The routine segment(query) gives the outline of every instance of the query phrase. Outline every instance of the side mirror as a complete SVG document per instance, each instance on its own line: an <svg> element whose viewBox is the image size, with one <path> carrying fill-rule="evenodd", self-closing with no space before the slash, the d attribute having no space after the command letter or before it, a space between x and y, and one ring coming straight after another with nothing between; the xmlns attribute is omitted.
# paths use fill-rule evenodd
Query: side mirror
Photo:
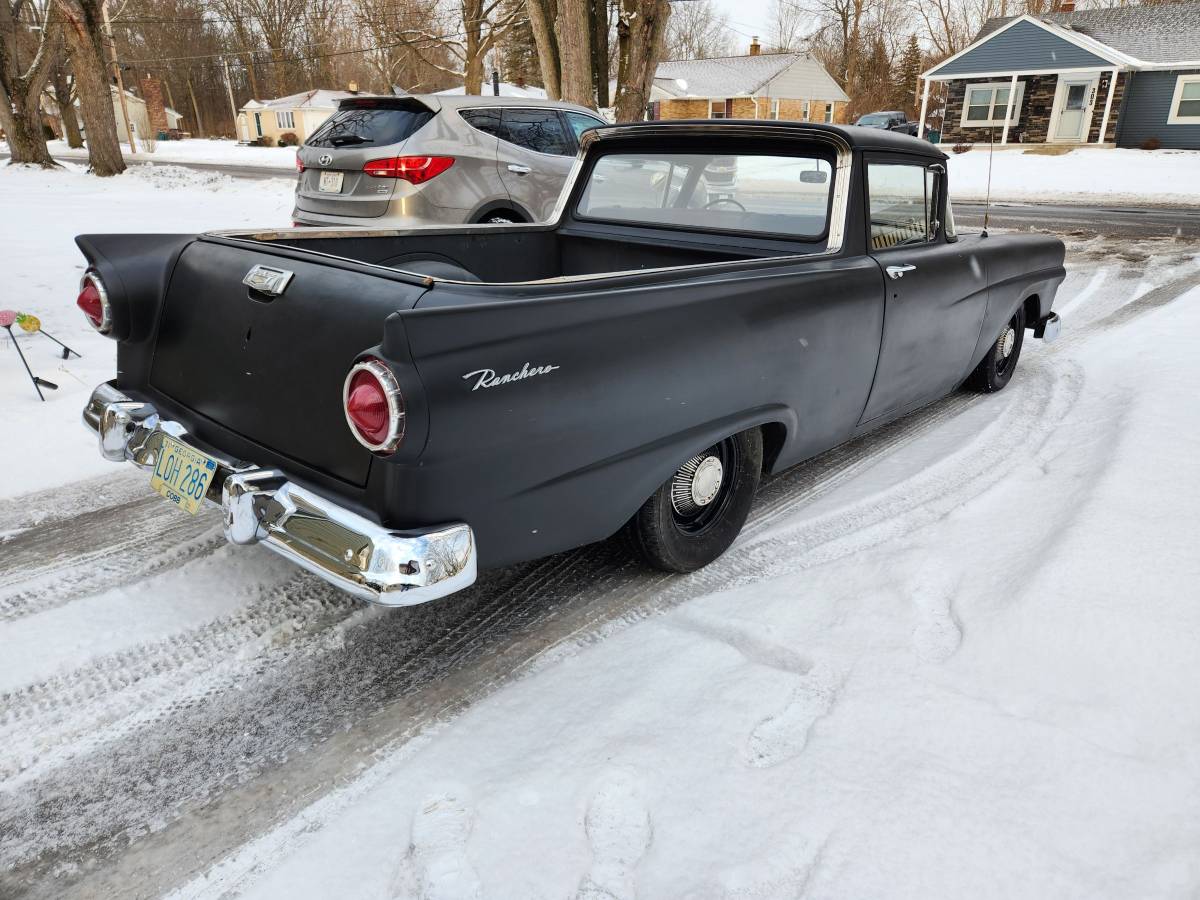
<svg viewBox="0 0 1200 900"><path fill-rule="evenodd" d="M828 173L822 170L805 170L800 172L799 179L802 183L817 184L823 184L827 182L828 178Z"/></svg>

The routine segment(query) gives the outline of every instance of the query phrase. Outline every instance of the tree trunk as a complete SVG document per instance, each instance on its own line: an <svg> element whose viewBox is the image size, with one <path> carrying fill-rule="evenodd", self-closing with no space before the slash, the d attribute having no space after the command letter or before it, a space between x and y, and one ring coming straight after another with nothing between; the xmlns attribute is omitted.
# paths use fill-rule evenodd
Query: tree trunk
<svg viewBox="0 0 1200 900"><path fill-rule="evenodd" d="M55 68L53 76L54 91L62 122L64 135L69 147L74 149L83 148L83 141L72 97L72 90L67 80L64 61Z"/></svg>
<svg viewBox="0 0 1200 900"><path fill-rule="evenodd" d="M615 116L617 122L641 121L645 118L652 82L662 50L670 8L666 0L621 0L618 24L618 77Z"/></svg>
<svg viewBox="0 0 1200 900"><path fill-rule="evenodd" d="M61 45L61 29L59 23L48 16L35 59L23 74L16 58L16 44L19 31L14 8L4 1L0 13L0 126L6 134L11 156L10 164L32 164L51 169L57 165L49 153L41 120L40 99L42 90L58 57Z"/></svg>
<svg viewBox="0 0 1200 900"><path fill-rule="evenodd" d="M591 36L592 74L597 107L602 108L610 106L611 101L609 93L609 38L608 5L607 0L593 0L590 18L592 27Z"/></svg>
<svg viewBox="0 0 1200 900"><path fill-rule="evenodd" d="M464 0L461 6L462 17L464 24L464 41L463 45L464 59L464 90L467 95L477 95L482 93L484 55L481 51L481 43L484 11L482 0Z"/></svg>
<svg viewBox="0 0 1200 900"><path fill-rule="evenodd" d="M76 89L85 131L89 160L93 174L104 177L120 174L125 168L117 133L112 94L107 74L108 68L104 60L101 4L104 0L56 0L64 22L64 32L74 68Z"/></svg>
<svg viewBox="0 0 1200 900"><path fill-rule="evenodd" d="M525 0L525 5L538 56L543 85L549 99L556 100L562 99L559 50L554 28L554 23L557 16L557 6L554 0Z"/></svg>
<svg viewBox="0 0 1200 900"><path fill-rule="evenodd" d="M558 14L555 26L560 62L561 100L589 107L595 107L595 99L593 91L593 72L591 52L591 26L588 0L558 0Z"/></svg>

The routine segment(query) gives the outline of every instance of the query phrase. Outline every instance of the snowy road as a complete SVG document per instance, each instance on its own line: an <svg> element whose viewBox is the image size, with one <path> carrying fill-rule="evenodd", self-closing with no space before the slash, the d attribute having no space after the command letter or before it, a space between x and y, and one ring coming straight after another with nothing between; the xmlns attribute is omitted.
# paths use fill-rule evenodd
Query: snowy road
<svg viewBox="0 0 1200 900"><path fill-rule="evenodd" d="M1193 338L1200 321L1199 247L1180 241L1107 242L1074 241L1057 305L1067 328L1054 346L1029 341L1010 389L989 398L963 392L776 478L763 489L748 528L728 555L701 573L679 578L644 571L610 543L486 575L471 591L429 606L387 611L362 606L260 549L226 547L214 512L190 519L148 493L142 475L122 470L0 502L0 897L208 896L541 897L580 895L727 897L1028 895L1032 884L1058 896L1185 896L1200 886L1200 824L1195 642L1200 633L1194 529L1183 512L1200 501ZM1145 566L1159 575L1132 588Z"/></svg>

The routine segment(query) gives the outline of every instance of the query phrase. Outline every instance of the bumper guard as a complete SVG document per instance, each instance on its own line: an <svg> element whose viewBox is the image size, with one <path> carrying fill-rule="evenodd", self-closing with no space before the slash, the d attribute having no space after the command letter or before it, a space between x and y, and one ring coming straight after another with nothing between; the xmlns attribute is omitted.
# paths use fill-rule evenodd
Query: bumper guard
<svg viewBox="0 0 1200 900"><path fill-rule="evenodd" d="M385 606L408 606L440 598L472 585L477 576L477 557L473 532L467 524L453 524L429 530L391 530L288 480L282 471L238 463L197 447L217 461L218 467L205 500L223 509L225 538L236 544L260 543L353 596ZM84 423L97 433L101 455L112 461L129 461L144 469L153 469L165 434L191 445L183 424L161 418L152 404L135 401L107 383L97 386L83 412Z"/></svg>

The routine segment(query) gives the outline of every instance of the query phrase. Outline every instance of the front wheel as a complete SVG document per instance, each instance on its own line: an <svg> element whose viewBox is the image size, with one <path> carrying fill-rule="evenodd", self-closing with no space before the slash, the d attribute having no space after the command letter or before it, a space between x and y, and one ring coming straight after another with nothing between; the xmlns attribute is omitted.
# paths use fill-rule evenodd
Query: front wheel
<svg viewBox="0 0 1200 900"><path fill-rule="evenodd" d="M734 541L747 519L762 473L762 432L756 428L725 439L685 462L668 481L654 493L627 525L627 534L636 551L650 565L662 570L683 573L699 569L719 557Z"/></svg>
<svg viewBox="0 0 1200 900"><path fill-rule="evenodd" d="M1017 364L1022 346L1025 327L1025 316L1023 307L1018 309L1003 329L995 342L967 380L968 386L982 393L996 392L1004 388L1010 380Z"/></svg>

